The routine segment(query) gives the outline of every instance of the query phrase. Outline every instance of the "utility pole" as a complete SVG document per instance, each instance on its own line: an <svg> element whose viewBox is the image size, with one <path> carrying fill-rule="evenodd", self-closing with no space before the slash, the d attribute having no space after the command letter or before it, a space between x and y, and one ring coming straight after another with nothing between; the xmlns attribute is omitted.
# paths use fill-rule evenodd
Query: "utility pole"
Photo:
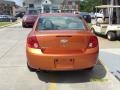
<svg viewBox="0 0 120 90"><path fill-rule="evenodd" d="M110 3L112 5L114 5L114 0L111 0Z"/></svg>
<svg viewBox="0 0 120 90"><path fill-rule="evenodd" d="M109 8L109 18L110 16L109 20L109 24L112 24L113 22L114 17L113 16L113 8ZM114 0L110 0L109 3L110 5L114 5ZM107 4L108 4L108 0L107 0Z"/></svg>
<svg viewBox="0 0 120 90"><path fill-rule="evenodd" d="M116 10L117 22L118 23L120 24L120 8L116 8ZM119 5L118 2L118 0L115 0L115 5Z"/></svg>

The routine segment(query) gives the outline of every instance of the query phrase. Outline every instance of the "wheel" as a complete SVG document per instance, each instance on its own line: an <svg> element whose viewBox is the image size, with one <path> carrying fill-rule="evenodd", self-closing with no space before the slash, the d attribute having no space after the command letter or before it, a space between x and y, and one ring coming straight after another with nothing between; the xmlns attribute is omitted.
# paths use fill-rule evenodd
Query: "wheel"
<svg viewBox="0 0 120 90"><path fill-rule="evenodd" d="M120 32L115 33L117 34L117 39L120 40Z"/></svg>
<svg viewBox="0 0 120 90"><path fill-rule="evenodd" d="M84 70L91 71L92 71L94 67L93 65L92 67L90 67Z"/></svg>
<svg viewBox="0 0 120 90"><path fill-rule="evenodd" d="M10 18L10 22L13 22L12 18L11 20Z"/></svg>
<svg viewBox="0 0 120 90"><path fill-rule="evenodd" d="M37 70L29 66L28 62L27 65L28 69L32 72L35 72Z"/></svg>
<svg viewBox="0 0 120 90"><path fill-rule="evenodd" d="M27 26L23 24L22 25L23 28L27 28Z"/></svg>
<svg viewBox="0 0 120 90"><path fill-rule="evenodd" d="M111 41L115 40L116 38L116 34L113 32L108 32L107 35L107 39Z"/></svg>

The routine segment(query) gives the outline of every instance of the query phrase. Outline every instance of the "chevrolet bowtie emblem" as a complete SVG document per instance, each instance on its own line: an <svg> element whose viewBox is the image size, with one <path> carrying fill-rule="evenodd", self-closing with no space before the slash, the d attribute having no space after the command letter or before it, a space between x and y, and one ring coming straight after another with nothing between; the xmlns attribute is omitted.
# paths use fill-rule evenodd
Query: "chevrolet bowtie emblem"
<svg viewBox="0 0 120 90"><path fill-rule="evenodd" d="M60 40L61 44L65 44L69 41L66 39L62 39Z"/></svg>

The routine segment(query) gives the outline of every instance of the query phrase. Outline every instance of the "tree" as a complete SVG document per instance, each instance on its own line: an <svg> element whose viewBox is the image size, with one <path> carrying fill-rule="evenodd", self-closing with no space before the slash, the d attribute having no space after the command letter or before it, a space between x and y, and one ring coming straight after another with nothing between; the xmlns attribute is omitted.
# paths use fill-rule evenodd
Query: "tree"
<svg viewBox="0 0 120 90"><path fill-rule="evenodd" d="M95 11L95 6L100 5L103 3L101 1L103 0L80 0L80 11L84 11L91 12Z"/></svg>

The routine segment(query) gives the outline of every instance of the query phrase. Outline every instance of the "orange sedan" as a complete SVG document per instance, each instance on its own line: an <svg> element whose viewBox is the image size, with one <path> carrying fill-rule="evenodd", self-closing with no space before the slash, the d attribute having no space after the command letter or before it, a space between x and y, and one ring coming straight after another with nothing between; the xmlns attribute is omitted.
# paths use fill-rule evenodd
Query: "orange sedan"
<svg viewBox="0 0 120 90"><path fill-rule="evenodd" d="M98 60L98 56L99 50L98 40L96 36L92 33L90 31L85 22L82 18L77 15L70 13L72 14L64 13L55 13L49 14L40 14L34 26L32 31L29 34L27 38L26 46L27 64L29 69L32 70L43 70L58 71L73 70L88 69L92 70L92 69L96 64Z"/></svg>

